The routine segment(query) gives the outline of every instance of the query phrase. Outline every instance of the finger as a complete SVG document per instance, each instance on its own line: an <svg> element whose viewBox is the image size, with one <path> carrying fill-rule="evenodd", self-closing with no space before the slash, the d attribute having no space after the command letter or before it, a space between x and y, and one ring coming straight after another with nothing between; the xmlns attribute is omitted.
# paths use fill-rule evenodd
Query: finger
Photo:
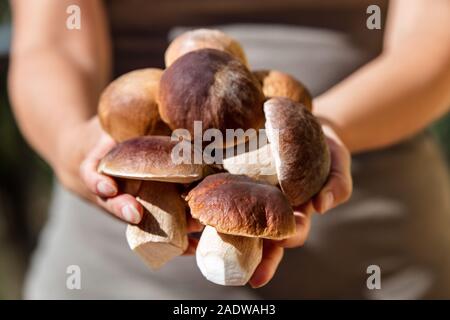
<svg viewBox="0 0 450 320"><path fill-rule="evenodd" d="M197 247L198 245L199 239L189 237L188 240L188 246L186 250L183 254L188 256L190 255L194 255Z"/></svg>
<svg viewBox="0 0 450 320"><path fill-rule="evenodd" d="M186 221L187 219L187 232L189 233L200 232L203 230L204 226L204 225L199 222L198 220L193 218L189 215L188 214Z"/></svg>
<svg viewBox="0 0 450 320"><path fill-rule="evenodd" d="M96 146L87 156L80 166L80 174L88 189L95 194L101 197L114 197L118 192L118 188L116 182L110 177L98 173L97 168L100 161L113 146L115 143L108 135L104 135Z"/></svg>
<svg viewBox="0 0 450 320"><path fill-rule="evenodd" d="M251 278L249 283L252 288L258 288L263 286L267 284L273 277L277 268L283 257L284 249L276 245L269 241L265 241L263 247L263 256L261 261Z"/></svg>
<svg viewBox="0 0 450 320"><path fill-rule="evenodd" d="M313 200L314 207L318 213L323 213L347 201L352 193L352 180L350 168L351 159L349 153L339 140L335 139L328 139L328 143L330 150L332 161L330 172L327 182L318 195L315 196Z"/></svg>
<svg viewBox="0 0 450 320"><path fill-rule="evenodd" d="M312 200L311 200L306 203L302 205L295 207L293 207L294 212L296 212L306 214L311 214L315 212L315 209Z"/></svg>
<svg viewBox="0 0 450 320"><path fill-rule="evenodd" d="M92 158L86 158L83 162L80 167L80 173L81 177L89 190L93 193L101 197L112 197L116 195L118 191L117 183L110 177L102 175L97 172L98 159Z"/></svg>
<svg viewBox="0 0 450 320"><path fill-rule="evenodd" d="M285 248L293 248L303 246L309 234L311 226L311 222L312 212L308 213L304 213L296 212L295 215L296 224L296 228L295 235L287 239L274 242L278 245Z"/></svg>
<svg viewBox="0 0 450 320"><path fill-rule="evenodd" d="M143 214L143 208L134 197L128 194L122 194L115 197L109 198L97 198L97 202L100 206L120 219L131 224L136 224L140 222L142 218Z"/></svg>

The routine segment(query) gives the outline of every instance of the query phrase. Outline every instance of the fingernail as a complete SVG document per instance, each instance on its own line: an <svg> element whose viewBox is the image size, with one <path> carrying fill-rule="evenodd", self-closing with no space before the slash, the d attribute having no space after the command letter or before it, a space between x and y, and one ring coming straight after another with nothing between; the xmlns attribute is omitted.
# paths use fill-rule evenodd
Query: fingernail
<svg viewBox="0 0 450 320"><path fill-rule="evenodd" d="M261 275L255 273L252 277L251 281L249 281L249 285L254 289L260 288L260 287L264 286L265 283L262 282Z"/></svg>
<svg viewBox="0 0 450 320"><path fill-rule="evenodd" d="M102 181L97 184L97 189L100 194L104 196L113 196L117 193L117 189L112 185L109 183Z"/></svg>
<svg viewBox="0 0 450 320"><path fill-rule="evenodd" d="M257 282L254 284L255 281L251 281L253 282L249 282L249 283L251 287L251 288L256 289L257 289L263 286L265 284L258 284L258 282Z"/></svg>
<svg viewBox="0 0 450 320"><path fill-rule="evenodd" d="M135 224L139 223L141 219L141 216L139 212L135 207L130 205L127 205L123 207L121 211L123 219L130 223Z"/></svg>
<svg viewBox="0 0 450 320"><path fill-rule="evenodd" d="M330 191L328 191L325 195L324 200L322 213L327 211L331 209L334 203L334 196L332 192Z"/></svg>

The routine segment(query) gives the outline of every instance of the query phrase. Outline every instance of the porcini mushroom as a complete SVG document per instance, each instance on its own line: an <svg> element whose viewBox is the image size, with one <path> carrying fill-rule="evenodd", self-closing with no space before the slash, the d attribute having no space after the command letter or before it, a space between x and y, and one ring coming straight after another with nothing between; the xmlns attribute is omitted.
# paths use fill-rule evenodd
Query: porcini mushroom
<svg viewBox="0 0 450 320"><path fill-rule="evenodd" d="M188 31L180 35L173 40L165 52L165 61L166 67L169 67L176 59L189 52L201 49L214 49L226 52L230 54L239 60L245 65L247 66L247 59L241 45L234 39L222 31L210 29L195 29L197 30Z"/></svg>
<svg viewBox="0 0 450 320"><path fill-rule="evenodd" d="M152 134L155 135L170 135L171 131L161 120L159 116L157 98L158 94L159 82L164 70L153 68L147 68L133 71L125 74L113 81L106 87L102 93L99 101L98 112L99 119L103 129L119 142L135 137Z"/></svg>
<svg viewBox="0 0 450 320"><path fill-rule="evenodd" d="M246 176L220 173L205 178L200 184L190 191L186 199L191 211L191 215L206 226L200 239L196 252L197 264L202 273L208 280L217 284L235 286L246 284L261 260L262 256L262 238L281 240L293 235L295 231L295 223L292 209L285 197L279 189L266 183L256 181Z"/></svg>
<svg viewBox="0 0 450 320"><path fill-rule="evenodd" d="M163 74L160 82L159 99L159 112L162 118L172 130L179 128L187 129L192 137L194 137L194 121L201 121L203 130L214 128L219 130L225 135L227 129L240 129L261 128L264 122L264 117L262 107L264 99L260 84L253 74L240 62L225 52L213 49L202 49L185 54L175 61Z"/></svg>
<svg viewBox="0 0 450 320"><path fill-rule="evenodd" d="M164 136L145 136L124 141L115 146L100 162L98 171L109 176L126 179L124 192L135 195L146 211L142 220L138 225L128 225L126 236L130 246L150 267L157 268L174 257L183 253L186 249L188 244L186 230L185 204L177 187L176 183L189 183L203 178L203 164L187 163L180 163L173 153L174 147L179 144L187 144L191 147L190 143L185 141L172 141L170 137ZM194 150L188 148L184 150Z"/></svg>
<svg viewBox="0 0 450 320"><path fill-rule="evenodd" d="M275 97L283 97L288 98L296 102L301 102L310 112L312 109L312 96L306 87L298 80L286 73L275 70L260 70L253 73L259 80L261 84L264 95L268 99Z"/></svg>
<svg viewBox="0 0 450 320"><path fill-rule="evenodd" d="M301 103L295 102L287 98L271 98L264 103L264 111L266 119L266 133L269 143L249 154L241 154L223 160L223 167L229 172L235 174L245 174L257 179L268 181L274 184L278 183L293 207L303 204L319 191L327 179L330 168L330 155L320 123Z"/></svg>
<svg viewBox="0 0 450 320"><path fill-rule="evenodd" d="M145 209L145 213L141 221L138 225L128 225L126 235L130 248L140 256L148 266L155 269L160 267L173 258L180 255L187 249L188 243L186 233L186 208L185 203L181 197L177 184L152 181L140 181L139 187L136 192L126 192L135 196L137 200ZM129 180L124 183L128 184Z"/></svg>

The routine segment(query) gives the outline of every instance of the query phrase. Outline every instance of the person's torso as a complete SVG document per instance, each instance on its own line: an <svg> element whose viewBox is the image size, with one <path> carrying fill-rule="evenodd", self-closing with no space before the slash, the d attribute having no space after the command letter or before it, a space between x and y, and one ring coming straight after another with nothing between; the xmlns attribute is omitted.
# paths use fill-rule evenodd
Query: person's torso
<svg viewBox="0 0 450 320"><path fill-rule="evenodd" d="M118 75L133 69L151 66L158 67L163 67L163 57L164 51L168 44L168 32L176 26L195 27L236 24L250 24L287 25L338 31L350 36L354 43L367 52L375 54L380 51L382 42L383 30L370 30L365 26L368 15L366 11L368 6L375 4L382 8L383 28L388 0L245 0L187 0L108 0L107 5L110 22L114 48L115 74Z"/></svg>

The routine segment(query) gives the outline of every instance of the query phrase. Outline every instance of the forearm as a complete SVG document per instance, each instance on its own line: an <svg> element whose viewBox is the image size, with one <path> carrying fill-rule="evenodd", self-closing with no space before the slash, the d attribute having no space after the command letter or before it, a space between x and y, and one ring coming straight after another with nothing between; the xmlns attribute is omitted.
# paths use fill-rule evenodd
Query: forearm
<svg viewBox="0 0 450 320"><path fill-rule="evenodd" d="M387 146L415 134L448 111L450 103L450 1L446 0L425 1L421 0L391 0L385 34L383 53L379 57L315 100L316 113L330 122L353 153Z"/></svg>
<svg viewBox="0 0 450 320"><path fill-rule="evenodd" d="M395 143L412 135L428 125L447 111L450 104L450 61L448 57L437 58L440 63L429 63L423 61L424 52L398 53L382 56L373 61L332 89L316 99L315 104L316 114L330 121L334 128L353 153L382 147Z"/></svg>
<svg viewBox="0 0 450 320"><path fill-rule="evenodd" d="M43 48L42 49L13 55L11 62L9 78L9 88L11 100L18 123L25 137L35 150L51 165L55 165L60 156L58 148L59 141L68 129L78 125L90 118L95 112L95 102L97 94L92 76L82 71L77 64L60 50L56 48L49 49Z"/></svg>
<svg viewBox="0 0 450 320"><path fill-rule="evenodd" d="M110 71L110 45L106 18L101 0L34 0L24 1L11 1L13 22L14 27L11 48L9 78L9 94L17 121L25 137L31 145L56 171L56 167L67 164L70 160L75 168L76 164L74 153L80 153L81 147L87 148L87 130L79 130L78 135L74 129L82 124L87 127L87 120L95 114L98 94L109 79ZM78 5L82 14L82 23L80 31L66 28L66 10L69 5ZM71 146L61 151L63 145ZM67 135L72 130L71 137Z"/></svg>

